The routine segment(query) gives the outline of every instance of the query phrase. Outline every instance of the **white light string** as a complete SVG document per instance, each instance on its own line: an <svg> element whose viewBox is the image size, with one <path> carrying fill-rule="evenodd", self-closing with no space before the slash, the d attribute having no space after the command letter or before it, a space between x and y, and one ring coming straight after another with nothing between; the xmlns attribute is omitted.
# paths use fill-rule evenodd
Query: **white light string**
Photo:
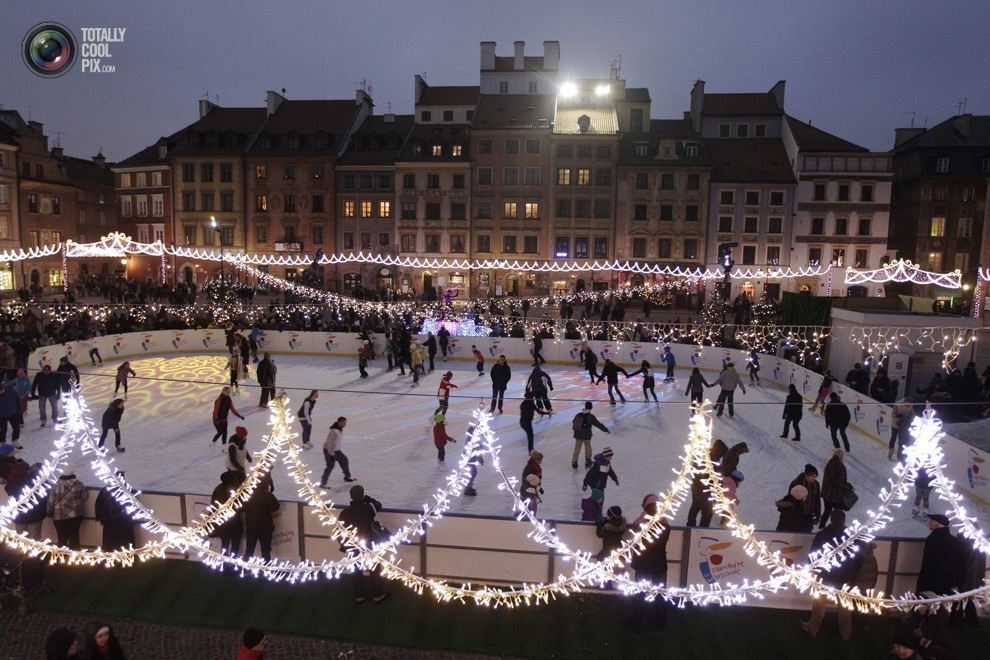
<svg viewBox="0 0 990 660"><path fill-rule="evenodd" d="M909 282L917 284L931 284L945 288L957 289L961 288L961 273L959 269L946 273L925 270L906 259L897 259L878 269L864 270L858 270L850 267L846 269L845 284L850 285L857 285L869 283L904 282Z"/></svg>

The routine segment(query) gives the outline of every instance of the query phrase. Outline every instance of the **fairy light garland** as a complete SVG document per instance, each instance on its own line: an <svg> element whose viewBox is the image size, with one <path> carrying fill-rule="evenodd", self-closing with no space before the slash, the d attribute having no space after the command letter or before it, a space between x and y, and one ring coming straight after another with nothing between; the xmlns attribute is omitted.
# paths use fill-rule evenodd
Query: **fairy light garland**
<svg viewBox="0 0 990 660"><path fill-rule="evenodd" d="M957 289L961 288L961 273L959 269L946 273L942 273L924 270L909 260L897 259L878 269L862 270L857 270L850 267L846 269L845 285L860 285L870 283L903 282L910 282L916 284L931 284L945 288Z"/></svg>
<svg viewBox="0 0 990 660"><path fill-rule="evenodd" d="M943 357L942 364L944 371L951 372L956 360L963 349L977 340L977 328L967 327L885 327L850 327L849 341L859 345L866 355L870 356L871 361L879 361L889 354L902 351L904 346L914 347L919 351L924 351L941 353Z"/></svg>

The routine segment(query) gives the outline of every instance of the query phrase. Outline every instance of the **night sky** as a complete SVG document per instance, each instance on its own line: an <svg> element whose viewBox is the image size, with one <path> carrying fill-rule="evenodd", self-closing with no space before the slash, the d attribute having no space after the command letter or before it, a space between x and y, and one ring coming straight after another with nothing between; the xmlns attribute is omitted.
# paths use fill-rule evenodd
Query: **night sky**
<svg viewBox="0 0 990 660"><path fill-rule="evenodd" d="M430 84L478 84L479 41L497 41L499 55L512 55L512 41L527 41L527 55L542 55L543 40L561 41L561 74L577 77L607 77L610 61L622 55L622 75L630 86L650 88L654 118L679 117L688 107L691 84L700 77L710 92L766 91L779 79L787 79L786 110L794 116L867 147L880 150L891 148L895 126L931 124L957 113L959 99L968 98L967 112L990 114L986 40L990 11L982 0L937 3L909 0L895 2L691 1L644 0L612 2L460 1L327 2L296 0L275 3L269 0L129 2L100 0L11 2L5 2L0 29L0 104L44 123L53 143L58 130L67 153L88 158L101 147L109 159L118 160L197 119L197 100L207 92L222 105L264 105L265 90L286 88L288 98L352 98L359 81L368 80L378 112L412 112L414 74L423 73ZM81 74L79 68L58 79L43 79L27 71L19 50L27 29L46 19L64 23L80 38L81 27L127 27L125 43L111 44L115 74Z"/></svg>

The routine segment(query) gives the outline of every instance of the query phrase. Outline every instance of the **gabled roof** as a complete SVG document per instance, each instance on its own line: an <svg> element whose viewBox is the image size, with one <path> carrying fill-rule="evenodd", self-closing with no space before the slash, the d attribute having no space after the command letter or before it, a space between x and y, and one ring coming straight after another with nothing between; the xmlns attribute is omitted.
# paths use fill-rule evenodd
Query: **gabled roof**
<svg viewBox="0 0 990 660"><path fill-rule="evenodd" d="M115 168L122 168L137 167L147 165L163 165L167 164L167 159L159 159L159 145L165 140L167 145L168 138L162 137L155 143L146 147L138 152L119 162L114 165Z"/></svg>
<svg viewBox="0 0 990 660"><path fill-rule="evenodd" d="M65 156L59 161L67 178L74 182L81 182L114 187L114 175L109 167L102 167L90 160Z"/></svg>
<svg viewBox="0 0 990 660"><path fill-rule="evenodd" d="M618 121L615 109L611 106L576 106L578 107L557 108L553 126L553 134L584 135L615 135L618 131ZM588 123L588 131L581 131L581 117L587 117Z"/></svg>
<svg viewBox="0 0 990 660"><path fill-rule="evenodd" d="M711 167L711 159L700 134L694 131L691 121L686 119L652 119L649 132L624 134L619 149L619 165L646 165L670 167L677 166ZM658 149L660 142L665 140L673 140L677 142L676 152L672 158L658 158ZM685 147L689 142L698 146L697 156L687 157ZM636 156L636 144L648 144L646 156Z"/></svg>
<svg viewBox="0 0 990 660"><path fill-rule="evenodd" d="M213 106L204 117L186 127L183 131L202 132L230 132L246 134L252 134L259 128L266 118L266 109L260 107L256 108L246 107L229 107Z"/></svg>
<svg viewBox="0 0 990 660"><path fill-rule="evenodd" d="M918 148L949 148L970 147L979 148L990 147L990 115L958 115L947 119L894 148L894 151L898 153Z"/></svg>
<svg viewBox="0 0 990 660"><path fill-rule="evenodd" d="M554 120L555 95L541 95L533 94L515 95L501 94L489 95L480 95L479 105L472 127L477 130L482 129L545 128L549 128Z"/></svg>
<svg viewBox="0 0 990 660"><path fill-rule="evenodd" d="M290 100L286 99L279 104L276 110L266 121L262 132L281 135L292 133L313 134L320 131L340 135L347 131L358 108L354 100Z"/></svg>
<svg viewBox="0 0 990 660"><path fill-rule="evenodd" d="M433 86L425 85L417 105L424 106L457 106L476 105L480 92L480 86Z"/></svg>
<svg viewBox="0 0 990 660"><path fill-rule="evenodd" d="M523 70L530 72L544 70L544 56L524 56L523 60ZM514 56L497 56L495 59L495 68L488 70L501 71L514 71L515 61Z"/></svg>
<svg viewBox="0 0 990 660"><path fill-rule="evenodd" d="M770 116L783 114L783 109L778 106L775 95L769 92L763 93L705 93L703 99L702 114L708 116Z"/></svg>
<svg viewBox="0 0 990 660"><path fill-rule="evenodd" d="M847 141L813 126L809 123L802 122L787 114L786 120L793 136L800 150L805 151L834 152L868 152L868 149Z"/></svg>
<svg viewBox="0 0 990 660"><path fill-rule="evenodd" d="M651 100L648 88L625 88L625 96L623 100L626 102L635 102L639 103L646 102L650 102Z"/></svg>
<svg viewBox="0 0 990 660"><path fill-rule="evenodd" d="M469 127L465 125L449 125L417 124L412 131L404 146L397 160L402 161L465 162L470 160L470 140ZM451 147L458 144L461 148L461 156L453 156ZM439 145L441 149L441 156L432 156L432 149L433 145ZM419 153L415 152L418 145Z"/></svg>
<svg viewBox="0 0 990 660"><path fill-rule="evenodd" d="M780 139L753 138L751 139L713 139L705 140L705 145L711 155L714 168L712 181L740 183L794 183L795 179L784 144Z"/></svg>
<svg viewBox="0 0 990 660"><path fill-rule="evenodd" d="M338 165L390 165L394 163L413 126L413 115L392 115L395 121L386 121L385 115L374 115L367 117L353 136L346 152L337 161Z"/></svg>

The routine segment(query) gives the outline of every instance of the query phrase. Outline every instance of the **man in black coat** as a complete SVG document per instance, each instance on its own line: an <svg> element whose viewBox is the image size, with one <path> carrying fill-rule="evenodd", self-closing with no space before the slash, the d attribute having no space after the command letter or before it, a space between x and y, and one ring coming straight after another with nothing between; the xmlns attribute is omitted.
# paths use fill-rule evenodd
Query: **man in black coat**
<svg viewBox="0 0 990 660"><path fill-rule="evenodd" d="M833 392L830 395L830 402L826 405L824 415L826 427L830 430L834 448L839 449L839 444L837 433L841 435L846 453L850 453L850 447L846 432L846 430L851 420L851 414L848 406L841 401L837 393Z"/></svg>
<svg viewBox="0 0 990 660"><path fill-rule="evenodd" d="M97 496L95 504L95 517L103 526L102 549L108 551L126 548L135 544L134 521L123 506L114 498L109 486L102 488ZM124 475L124 471L117 471L120 476Z"/></svg>
<svg viewBox="0 0 990 660"><path fill-rule="evenodd" d="M543 346L543 340L538 333L533 336L532 344L533 342L533 357L534 361L533 366L538 366L546 362L541 353Z"/></svg>
<svg viewBox="0 0 990 660"><path fill-rule="evenodd" d="M355 484L350 490L351 503L338 515L340 522L353 528L356 536L368 545L377 541L384 530L377 518L377 514L382 508L381 502L365 494L364 487ZM373 602L380 602L386 598L388 594L384 587L384 583L376 568L372 570L356 570L354 574L355 590L355 602L360 603L364 602L370 593ZM342 544L342 548L349 553L355 551L352 545Z"/></svg>
<svg viewBox="0 0 990 660"><path fill-rule="evenodd" d="M277 368L269 353L265 352L263 358L258 364L256 370L256 376L261 388L261 395L259 403L259 407L265 408L270 399L275 398L275 387Z"/></svg>
<svg viewBox="0 0 990 660"><path fill-rule="evenodd" d="M622 367L617 365L609 359L606 359L601 374L598 379L599 384L604 380L607 382L610 404L614 406L616 404L613 392L618 395L621 401L625 403L624 397L618 387L618 374L622 372L628 379L629 375Z"/></svg>
<svg viewBox="0 0 990 660"><path fill-rule="evenodd" d="M809 532L820 521L822 506L820 484L818 480L818 470L812 464L806 464L804 471L795 478L788 486L789 491L795 486L799 485L807 489L808 494L803 503L802 516L806 525L810 522Z"/></svg>
<svg viewBox="0 0 990 660"><path fill-rule="evenodd" d="M867 395L869 388L869 375L867 371L863 369L860 363L856 363L852 369L847 374L845 381L847 385L856 391Z"/></svg>
<svg viewBox="0 0 990 660"><path fill-rule="evenodd" d="M70 362L68 356L63 356L60 360L59 365L56 370L58 374L61 392L70 392L70 381L74 381L76 385L80 385L80 379L79 372L76 366Z"/></svg>
<svg viewBox="0 0 990 660"><path fill-rule="evenodd" d="M966 550L958 538L951 534L948 518L941 514L930 514L928 520L928 524L931 531L925 542L921 566L917 580L915 593L930 591L938 595L950 594L955 589L959 588L963 577L962 572L967 554Z"/></svg>
<svg viewBox="0 0 990 660"><path fill-rule="evenodd" d="M842 560L838 567L821 568L818 572L824 584L839 588L846 584L851 584L863 561L862 553L857 553ZM820 551L827 543L834 548L842 540L846 532L844 511L832 511L829 525L820 530L815 536L810 547L810 552ZM822 622L829 601L824 598L815 598L812 602L812 607L809 621L802 624L802 628L812 637L816 636ZM838 625L841 638L846 641L850 638L852 629L851 610L840 605L838 609Z"/></svg>
<svg viewBox="0 0 990 660"><path fill-rule="evenodd" d="M429 372L433 372L435 369L435 358L438 348L436 338L431 331L428 335L426 341L422 344L426 347L429 361Z"/></svg>
<svg viewBox="0 0 990 660"><path fill-rule="evenodd" d="M41 372L37 373L33 381L31 395L39 400L39 414L42 428L46 425L47 418L46 411L46 402L50 405L53 422L58 422L59 380L59 375L53 372L50 365L44 365Z"/></svg>
<svg viewBox="0 0 990 660"><path fill-rule="evenodd" d="M548 412L553 412L552 405L548 397L548 388L551 392L553 389L552 381L549 375L538 366L535 366L529 377L526 384L526 388L531 391L534 395L537 405Z"/></svg>
<svg viewBox="0 0 990 660"><path fill-rule="evenodd" d="M500 355L495 363L490 370L490 375L492 382L492 396L491 405L489 412L493 414L497 406L500 415L503 411L503 398L509 381L511 377L511 370L504 355Z"/></svg>

